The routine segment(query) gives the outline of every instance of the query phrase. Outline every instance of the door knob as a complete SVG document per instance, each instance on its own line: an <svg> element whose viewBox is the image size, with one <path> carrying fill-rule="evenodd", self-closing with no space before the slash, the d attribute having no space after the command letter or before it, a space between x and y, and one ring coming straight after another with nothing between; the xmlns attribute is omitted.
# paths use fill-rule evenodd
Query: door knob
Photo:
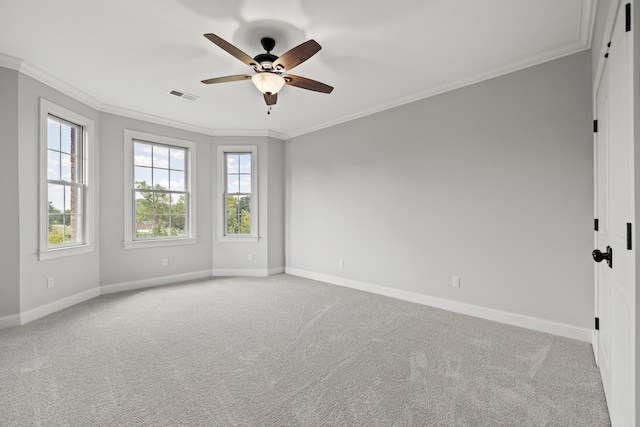
<svg viewBox="0 0 640 427"><path fill-rule="evenodd" d="M600 262L604 260L606 260L609 267L612 268L612 248L608 245L605 253L604 253L597 249L592 252L592 254L594 261L599 263Z"/></svg>

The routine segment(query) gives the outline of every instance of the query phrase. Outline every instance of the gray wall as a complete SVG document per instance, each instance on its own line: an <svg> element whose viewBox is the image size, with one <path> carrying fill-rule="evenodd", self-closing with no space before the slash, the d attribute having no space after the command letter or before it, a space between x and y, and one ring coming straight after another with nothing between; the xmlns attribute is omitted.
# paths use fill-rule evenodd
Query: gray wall
<svg viewBox="0 0 640 427"><path fill-rule="evenodd" d="M268 252L269 256L268 263L269 270L277 269L281 269L285 266L284 251L284 191L285 187L284 178L284 142L273 138L269 138L268 147L268 184L267 188L268 194Z"/></svg>
<svg viewBox="0 0 640 427"><path fill-rule="evenodd" d="M19 162L20 226L20 311L24 312L58 300L97 288L99 284L99 249L91 253L43 261L38 261L39 237L38 233L39 215L39 109L40 97L94 120L97 134L99 127L99 116L97 111L54 89L24 74L19 74ZM55 288L47 289L47 277L55 277ZM98 140L95 148L100 152ZM99 226L99 216L96 220L96 226Z"/></svg>
<svg viewBox="0 0 640 427"><path fill-rule="evenodd" d="M101 152L100 161L101 169L100 214L101 218L100 237L101 256L100 261L100 285L117 284L196 272L211 271L212 233L212 215L210 207L212 203L212 190L211 185L214 169L211 164L213 150L210 136L191 132L110 114L102 113L100 117L101 124L100 128ZM149 248L123 249L124 237L124 129L128 129L143 132L196 142L196 227L197 243L190 245ZM169 258L169 267L162 267L162 258Z"/></svg>
<svg viewBox="0 0 640 427"><path fill-rule="evenodd" d="M19 261L20 236L19 229L19 189L17 184L19 175L18 135L18 72L0 68L0 132L0 182L4 183L2 194L3 231L0 240L0 318L18 314L20 310L20 297L19 282L20 278Z"/></svg>
<svg viewBox="0 0 640 427"><path fill-rule="evenodd" d="M584 327L593 325L593 283L591 258L593 199L590 52L584 52L286 141L286 267L493 308ZM451 287L452 275L462 276L461 288ZM338 267L338 259L344 259L345 268Z"/></svg>

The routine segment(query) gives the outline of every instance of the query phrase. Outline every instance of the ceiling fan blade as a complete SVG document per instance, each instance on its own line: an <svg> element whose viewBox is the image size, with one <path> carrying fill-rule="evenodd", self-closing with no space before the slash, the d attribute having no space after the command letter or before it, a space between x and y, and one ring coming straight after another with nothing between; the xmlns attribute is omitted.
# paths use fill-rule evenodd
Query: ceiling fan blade
<svg viewBox="0 0 640 427"><path fill-rule="evenodd" d="M264 98L266 103L268 106L275 105L277 101L277 93L275 94L264 94Z"/></svg>
<svg viewBox="0 0 640 427"><path fill-rule="evenodd" d="M233 45L221 38L216 35L211 33L204 34L204 36L212 42L247 65L260 67L260 65L251 57Z"/></svg>
<svg viewBox="0 0 640 427"><path fill-rule="evenodd" d="M202 83L208 84L221 83L237 81L245 80L249 80L251 79L251 75L246 75L242 74L244 75L236 75L213 78L205 80L202 80Z"/></svg>
<svg viewBox="0 0 640 427"><path fill-rule="evenodd" d="M308 59L317 53L322 47L314 40L312 39L293 48L282 55L275 61L273 63L273 67L277 69L282 66L286 70L290 70Z"/></svg>
<svg viewBox="0 0 640 427"><path fill-rule="evenodd" d="M333 87L317 81L303 77L293 75L289 74L290 75L285 76L285 83L288 85L297 87L309 90L328 94L332 92L334 88Z"/></svg>

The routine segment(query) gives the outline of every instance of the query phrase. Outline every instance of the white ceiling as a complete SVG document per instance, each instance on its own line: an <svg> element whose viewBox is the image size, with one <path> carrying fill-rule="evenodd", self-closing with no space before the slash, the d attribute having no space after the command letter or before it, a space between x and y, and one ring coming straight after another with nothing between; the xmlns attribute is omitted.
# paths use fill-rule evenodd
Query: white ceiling
<svg viewBox="0 0 640 427"><path fill-rule="evenodd" d="M187 0L55 0L0 0L0 55L0 65L9 66L59 88L98 109L216 135L265 134L288 138L590 48L595 0ZM323 47L320 52L291 72L335 86L335 91L328 95L286 86L280 91L278 102L269 116L262 96L249 81L210 85L201 84L202 79L236 74L251 73L251 69L203 37L203 33L214 33L252 56L263 52L259 38L269 35L277 40L273 54L279 55L311 37ZM166 94L172 88L198 96L194 102Z"/></svg>

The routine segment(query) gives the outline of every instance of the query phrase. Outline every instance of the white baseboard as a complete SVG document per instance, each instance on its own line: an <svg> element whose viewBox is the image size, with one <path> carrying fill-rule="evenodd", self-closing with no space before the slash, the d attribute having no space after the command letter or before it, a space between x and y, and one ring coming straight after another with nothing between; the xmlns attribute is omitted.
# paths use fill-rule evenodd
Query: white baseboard
<svg viewBox="0 0 640 427"><path fill-rule="evenodd" d="M454 312L525 328L592 343L593 331L589 329L529 316L455 301L402 290L385 287L338 277L286 267L284 273L324 282L416 303L443 309Z"/></svg>
<svg viewBox="0 0 640 427"><path fill-rule="evenodd" d="M284 273L285 269L283 266L278 268L266 269L213 269L213 276L240 277L265 277L271 275Z"/></svg>
<svg viewBox="0 0 640 427"><path fill-rule="evenodd" d="M100 294L106 294L118 292L134 290L175 283L184 281L195 280L210 277L212 277L211 270L205 270L203 271L193 272L147 279L126 282L114 284L104 285L100 287Z"/></svg>
<svg viewBox="0 0 640 427"><path fill-rule="evenodd" d="M58 300L21 313L20 316L20 324L25 324L43 317L96 297L100 295L100 289L98 287Z"/></svg>
<svg viewBox="0 0 640 427"><path fill-rule="evenodd" d="M0 330L20 325L20 314L15 314L17 315L13 315L0 317Z"/></svg>

